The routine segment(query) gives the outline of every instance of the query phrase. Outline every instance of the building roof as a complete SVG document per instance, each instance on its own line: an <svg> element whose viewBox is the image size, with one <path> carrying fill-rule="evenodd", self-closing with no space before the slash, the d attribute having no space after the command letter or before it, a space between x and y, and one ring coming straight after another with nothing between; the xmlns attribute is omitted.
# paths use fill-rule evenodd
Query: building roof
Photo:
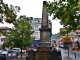
<svg viewBox="0 0 80 60"><path fill-rule="evenodd" d="M30 23L40 23L41 25L42 21L42 18L36 18L30 17ZM51 20L48 20L49 23L51 23Z"/></svg>
<svg viewBox="0 0 80 60"><path fill-rule="evenodd" d="M1 26L3 27L0 27L0 30L10 30L12 28L6 27L4 26L5 27Z"/></svg>

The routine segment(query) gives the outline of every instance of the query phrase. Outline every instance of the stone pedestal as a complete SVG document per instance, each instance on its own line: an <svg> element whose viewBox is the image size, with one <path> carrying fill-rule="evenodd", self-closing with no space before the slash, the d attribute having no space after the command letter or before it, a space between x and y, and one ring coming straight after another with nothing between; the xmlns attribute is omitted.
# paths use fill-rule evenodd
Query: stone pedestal
<svg viewBox="0 0 80 60"><path fill-rule="evenodd" d="M50 57L51 53L47 47L40 47L36 48L38 49L35 53L35 60L50 60Z"/></svg>

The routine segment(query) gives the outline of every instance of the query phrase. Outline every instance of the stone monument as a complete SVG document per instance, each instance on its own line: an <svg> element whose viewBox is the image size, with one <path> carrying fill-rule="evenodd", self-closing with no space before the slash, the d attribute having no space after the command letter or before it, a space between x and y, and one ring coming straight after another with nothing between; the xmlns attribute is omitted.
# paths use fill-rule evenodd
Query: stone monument
<svg viewBox="0 0 80 60"><path fill-rule="evenodd" d="M51 47L51 43L50 41L51 35L50 37L51 33L51 28L49 28L49 27L48 23L49 25L48 20L48 13L46 7L46 3L48 2L44 1L43 0L43 4L42 17L42 22L40 30L39 28L40 32L40 45L38 46L43 47Z"/></svg>
<svg viewBox="0 0 80 60"><path fill-rule="evenodd" d="M42 15L42 22L40 30L39 28L40 32L40 43L38 48L37 46L37 50L35 54L35 60L50 60L51 48L52 50L51 45L50 38L51 32L51 28L49 28L49 27L48 23L49 25L48 20L48 15L46 7L46 3L48 2L44 1L43 0L43 4Z"/></svg>

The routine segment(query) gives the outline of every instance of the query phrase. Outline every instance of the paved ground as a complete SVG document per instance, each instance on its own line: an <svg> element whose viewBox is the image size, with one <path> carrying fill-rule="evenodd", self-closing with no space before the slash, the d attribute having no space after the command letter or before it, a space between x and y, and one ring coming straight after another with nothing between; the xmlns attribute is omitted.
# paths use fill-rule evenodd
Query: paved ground
<svg viewBox="0 0 80 60"><path fill-rule="evenodd" d="M19 58L16 60L26 60L24 57L23 58Z"/></svg>
<svg viewBox="0 0 80 60"><path fill-rule="evenodd" d="M75 55L73 51L69 51L69 58L68 55L68 50L61 49L62 59L63 60L80 60L80 52L76 52L76 58Z"/></svg>
<svg viewBox="0 0 80 60"><path fill-rule="evenodd" d="M19 55L17 60L26 60L26 58L25 53L22 57L21 59L21 55L20 57Z"/></svg>

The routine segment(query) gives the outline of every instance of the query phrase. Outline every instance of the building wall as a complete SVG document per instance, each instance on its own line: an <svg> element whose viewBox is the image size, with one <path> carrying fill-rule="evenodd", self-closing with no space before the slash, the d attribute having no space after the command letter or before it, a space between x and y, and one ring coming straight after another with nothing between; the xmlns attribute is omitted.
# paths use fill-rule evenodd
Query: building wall
<svg viewBox="0 0 80 60"><path fill-rule="evenodd" d="M36 37L35 38L35 40L40 40L40 33L39 28L41 28L42 18L36 18L30 17L30 22L32 26L34 31L35 31L32 36ZM49 26L50 29L51 27L51 33L52 31L52 25L51 20L48 20Z"/></svg>
<svg viewBox="0 0 80 60"><path fill-rule="evenodd" d="M7 40L5 35L7 31L8 33L10 30L10 28L3 26L5 27L0 27L0 45L4 45L2 44L7 41Z"/></svg>

